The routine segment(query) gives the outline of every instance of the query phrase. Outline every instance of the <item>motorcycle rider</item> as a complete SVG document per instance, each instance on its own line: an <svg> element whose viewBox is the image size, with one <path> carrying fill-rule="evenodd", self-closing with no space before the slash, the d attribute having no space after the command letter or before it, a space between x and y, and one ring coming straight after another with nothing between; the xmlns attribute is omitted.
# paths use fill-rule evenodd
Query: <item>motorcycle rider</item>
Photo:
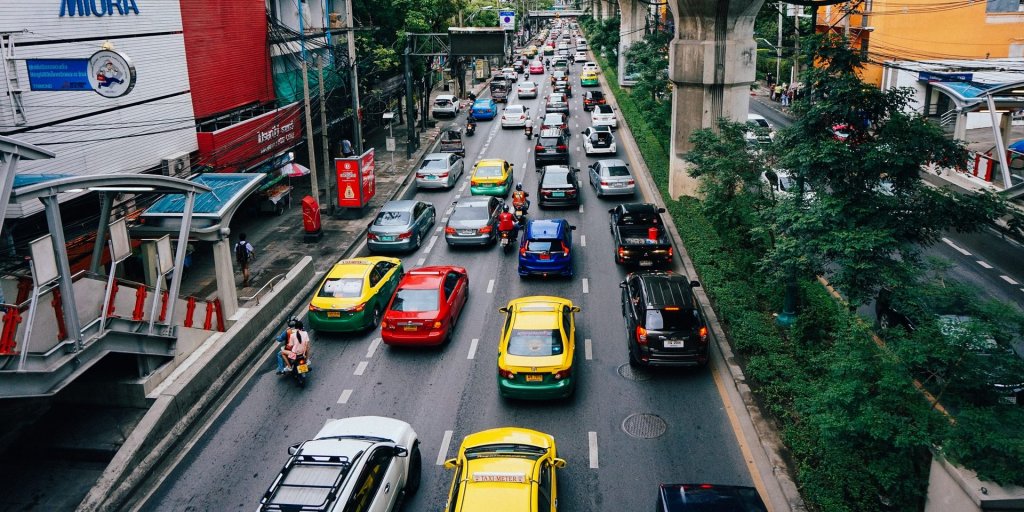
<svg viewBox="0 0 1024 512"><path fill-rule="evenodd" d="M531 117L527 116L524 128L526 137L532 139L533 135L533 127L534 123Z"/></svg>
<svg viewBox="0 0 1024 512"><path fill-rule="evenodd" d="M468 116L467 121L466 129L468 134L474 134L476 126L476 121L475 117L471 111Z"/></svg>
<svg viewBox="0 0 1024 512"><path fill-rule="evenodd" d="M286 349L290 349L289 340L296 328L296 325L301 323L298 319L293 317L288 321L286 329L275 338L275 341L281 345L276 355L277 369L275 374L281 375L286 373L286 368L290 369L282 352Z"/></svg>
<svg viewBox="0 0 1024 512"><path fill-rule="evenodd" d="M302 322L293 318L295 326L289 335L285 347L281 349L281 353L288 363L287 371L291 371L291 365L295 364L297 360L300 356L305 356L307 367L310 363L310 356L309 337L308 333L304 331Z"/></svg>
<svg viewBox="0 0 1024 512"><path fill-rule="evenodd" d="M521 209L525 215L530 205L530 201L526 198L530 195L523 190L522 182L516 184L515 190L512 194L512 203L514 208Z"/></svg>
<svg viewBox="0 0 1024 512"><path fill-rule="evenodd" d="M501 232L510 232L510 238L514 240L517 236L517 232L520 226L515 220L514 216L509 211L508 205L503 205L503 211L499 214L498 231Z"/></svg>

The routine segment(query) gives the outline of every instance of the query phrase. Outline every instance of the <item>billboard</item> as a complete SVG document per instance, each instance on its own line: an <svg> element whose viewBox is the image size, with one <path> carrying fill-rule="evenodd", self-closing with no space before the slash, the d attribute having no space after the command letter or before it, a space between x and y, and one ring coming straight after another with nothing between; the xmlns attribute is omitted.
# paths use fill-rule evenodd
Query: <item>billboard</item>
<svg viewBox="0 0 1024 512"><path fill-rule="evenodd" d="M31 91L91 91L92 87L89 80L89 59L26 59L26 65Z"/></svg>
<svg viewBox="0 0 1024 512"><path fill-rule="evenodd" d="M195 134L198 144L200 164L208 165L218 172L236 172L260 163L282 151L295 145L302 136L301 115L303 111L301 103L293 103L270 112L211 132L200 131Z"/></svg>
<svg viewBox="0 0 1024 512"><path fill-rule="evenodd" d="M497 27L483 28L451 27L449 31L450 52L452 56L487 56L491 55L502 56L506 54L505 43L506 34L505 29Z"/></svg>
<svg viewBox="0 0 1024 512"><path fill-rule="evenodd" d="M335 158L335 175L337 180L338 202L338 207L355 208L360 208L368 204L375 194L375 153L373 147L359 157Z"/></svg>

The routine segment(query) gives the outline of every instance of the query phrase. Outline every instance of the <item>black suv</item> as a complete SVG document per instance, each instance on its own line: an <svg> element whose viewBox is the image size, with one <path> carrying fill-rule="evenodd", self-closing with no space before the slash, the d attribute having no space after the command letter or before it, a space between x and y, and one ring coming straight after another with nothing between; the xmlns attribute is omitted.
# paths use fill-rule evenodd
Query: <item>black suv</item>
<svg viewBox="0 0 1024 512"><path fill-rule="evenodd" d="M689 280L686 276L669 271L629 273L620 285L622 310L625 322L630 365L665 366L705 366L709 360L709 335L707 326L693 293L693 288L700 286L699 282Z"/></svg>
<svg viewBox="0 0 1024 512"><path fill-rule="evenodd" d="M583 109L586 111L592 111L596 105L607 103L602 91L596 90L589 90L584 93L583 100Z"/></svg>
<svg viewBox="0 0 1024 512"><path fill-rule="evenodd" d="M558 164L569 165L568 136L560 129L554 128L550 128L542 131L535 145L535 166L539 168L545 165Z"/></svg>

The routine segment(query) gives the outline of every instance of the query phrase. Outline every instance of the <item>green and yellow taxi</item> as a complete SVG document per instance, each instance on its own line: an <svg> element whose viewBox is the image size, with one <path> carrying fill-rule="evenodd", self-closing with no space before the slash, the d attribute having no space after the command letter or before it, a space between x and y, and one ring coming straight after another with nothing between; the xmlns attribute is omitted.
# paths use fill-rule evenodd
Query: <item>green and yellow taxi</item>
<svg viewBox="0 0 1024 512"><path fill-rule="evenodd" d="M583 71L580 76L580 82L581 86L597 86L599 85L597 73L593 71Z"/></svg>
<svg viewBox="0 0 1024 512"><path fill-rule="evenodd" d="M532 58L536 56L538 52L538 49L536 45L531 45L524 51L524 55L525 55Z"/></svg>
<svg viewBox="0 0 1024 512"><path fill-rule="evenodd" d="M505 160L501 159L484 159L477 162L473 169L470 180L470 191L472 195L485 195L501 197L507 196L511 190L513 177L513 165Z"/></svg>
<svg viewBox="0 0 1024 512"><path fill-rule="evenodd" d="M528 429L512 427L502 427L478 432L465 437L455 458L445 461L444 468L455 472L444 512L553 512L557 510L557 470L565 467L565 460L557 458L555 440L551 435Z"/></svg>
<svg viewBox="0 0 1024 512"><path fill-rule="evenodd" d="M570 300L551 296L530 296L512 300L500 310L505 316L498 352L497 369L497 378L499 393L502 397L524 399L553 399L570 397L574 391L576 380L573 374L573 367L575 351L575 313L580 311Z"/></svg>
<svg viewBox="0 0 1024 512"><path fill-rule="evenodd" d="M335 264L327 274L309 305L308 326L316 331L345 332L376 328L399 282L404 274L404 269L400 259L388 257L374 256L342 260Z"/></svg>

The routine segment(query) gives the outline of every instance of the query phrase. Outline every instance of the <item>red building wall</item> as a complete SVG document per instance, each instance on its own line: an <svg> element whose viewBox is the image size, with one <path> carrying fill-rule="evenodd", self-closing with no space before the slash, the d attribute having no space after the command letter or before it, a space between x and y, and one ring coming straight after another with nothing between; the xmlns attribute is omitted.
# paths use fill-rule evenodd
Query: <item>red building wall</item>
<svg viewBox="0 0 1024 512"><path fill-rule="evenodd" d="M180 4L189 77L195 115L199 119L230 110L246 104L273 100L275 96L267 42L267 24L265 0L181 0Z"/></svg>

